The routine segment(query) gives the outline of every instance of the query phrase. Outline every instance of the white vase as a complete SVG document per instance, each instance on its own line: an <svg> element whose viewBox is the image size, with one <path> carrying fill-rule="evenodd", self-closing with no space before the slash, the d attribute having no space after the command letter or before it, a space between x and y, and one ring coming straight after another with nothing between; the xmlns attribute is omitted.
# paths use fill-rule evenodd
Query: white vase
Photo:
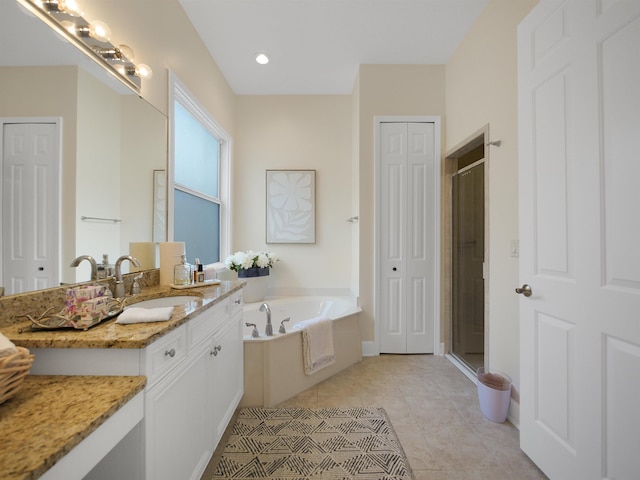
<svg viewBox="0 0 640 480"><path fill-rule="evenodd" d="M261 277L253 277L240 279L247 282L243 290L243 298L245 303L251 303L263 301L267 293L269 276L263 276Z"/></svg>

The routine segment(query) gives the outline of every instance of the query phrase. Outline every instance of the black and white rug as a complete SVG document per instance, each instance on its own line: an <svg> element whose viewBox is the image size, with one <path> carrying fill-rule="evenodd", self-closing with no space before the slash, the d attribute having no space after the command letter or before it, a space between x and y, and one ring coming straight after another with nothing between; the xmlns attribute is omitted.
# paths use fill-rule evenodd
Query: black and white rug
<svg viewBox="0 0 640 480"><path fill-rule="evenodd" d="M380 408L368 408L354 407L313 409L301 408L248 408L240 410L222 455L217 465L213 479L264 479L279 480L327 479L336 480L412 480L413 476L401 446L384 410Z"/></svg>

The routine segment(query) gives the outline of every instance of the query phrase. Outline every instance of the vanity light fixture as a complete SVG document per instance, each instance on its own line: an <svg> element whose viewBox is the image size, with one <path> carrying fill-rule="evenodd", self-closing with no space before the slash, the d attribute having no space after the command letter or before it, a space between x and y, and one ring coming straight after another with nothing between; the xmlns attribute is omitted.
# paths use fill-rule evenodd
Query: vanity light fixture
<svg viewBox="0 0 640 480"><path fill-rule="evenodd" d="M35 3L40 4L42 8L49 12L62 12L68 15L76 17L80 17L84 15L84 14L76 0L40 0Z"/></svg>
<svg viewBox="0 0 640 480"><path fill-rule="evenodd" d="M132 49L126 45L123 44L116 47L103 49L99 48L94 49L95 52L100 55L104 58L109 60L130 61L134 61L134 53ZM124 74L124 71L120 72ZM116 69L120 71L117 67Z"/></svg>
<svg viewBox="0 0 640 480"><path fill-rule="evenodd" d="M99 21L89 22L83 18L84 14L78 4L77 0L15 0L28 11L42 20L90 57L108 72L121 81L136 93L140 94L142 78L149 79L152 75L152 70L147 64L133 64L134 53L131 48L123 44L116 46L110 42L111 31L106 23Z"/></svg>
<svg viewBox="0 0 640 480"><path fill-rule="evenodd" d="M267 55L263 53L258 53L257 55L256 53L255 59L258 64L265 65L269 62L269 59Z"/></svg>
<svg viewBox="0 0 640 480"><path fill-rule="evenodd" d="M77 35L81 37L88 37L92 38L101 42L110 42L111 31L107 24L103 22L99 21L95 21L86 26L81 26L76 28Z"/></svg>

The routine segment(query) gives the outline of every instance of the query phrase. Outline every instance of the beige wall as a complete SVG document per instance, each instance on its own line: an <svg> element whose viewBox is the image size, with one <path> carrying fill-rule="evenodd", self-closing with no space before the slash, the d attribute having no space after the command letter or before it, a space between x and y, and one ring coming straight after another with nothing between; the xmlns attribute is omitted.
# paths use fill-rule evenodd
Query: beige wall
<svg viewBox="0 0 640 480"><path fill-rule="evenodd" d="M82 70L78 70L78 117L76 151L77 156L76 171L76 215L75 219L76 241L76 254L91 254L100 263L103 254L108 254L112 263L120 256L119 244L121 223L88 220L82 221L80 216L89 216L103 218L121 218L120 214L121 126L122 113L120 96L90 75ZM71 270L75 276L74 281L84 281L90 278L89 263L83 262L82 266Z"/></svg>
<svg viewBox="0 0 640 480"><path fill-rule="evenodd" d="M134 50L136 62L148 64L153 70L153 77L147 81L143 81L142 96L164 113L168 113L167 102L168 69L172 70L229 134L233 136L235 121L235 96L215 63L212 59L177 0L134 1L128 0L92 0L91 5L85 5L85 9L92 18L103 20L111 27L113 43L125 43Z"/></svg>
<svg viewBox="0 0 640 480"><path fill-rule="evenodd" d="M518 259L510 256L510 241L518 239L517 75L517 44L516 31L518 23L536 4L537 0L491 0L446 66L446 114L446 147L448 150L488 123L491 140L502 140L502 147L489 147L489 276L487 284L489 291L489 312L487 320L489 327L489 366L507 373L513 378L515 387L519 388L519 361L518 298L513 289L518 285Z"/></svg>
<svg viewBox="0 0 640 480"><path fill-rule="evenodd" d="M359 227L359 286L360 301L363 311L360 317L364 341L374 341L374 155L374 117L389 115L422 115L445 116L445 70L443 65L360 65L357 89L359 93L359 128L358 134L359 168L359 214L360 218Z"/></svg>
<svg viewBox="0 0 640 480"><path fill-rule="evenodd" d="M270 291L277 294L304 294L310 291L349 294L351 285L351 242L354 226L345 220L352 216L352 172L351 153L352 145L351 96L239 96L237 100L233 193L233 250L268 250L277 254L282 259L271 272ZM316 244L265 244L265 169L316 169Z"/></svg>
<svg viewBox="0 0 640 480"><path fill-rule="evenodd" d="M120 213L122 221L119 252L129 252L129 242L152 241L153 217L150 213L154 211L153 178L153 170L166 170L167 146L162 133L167 131L167 119L148 103L134 96L122 96L121 101L122 114L120 192L120 202L123 207ZM125 264L128 270L129 265Z"/></svg>

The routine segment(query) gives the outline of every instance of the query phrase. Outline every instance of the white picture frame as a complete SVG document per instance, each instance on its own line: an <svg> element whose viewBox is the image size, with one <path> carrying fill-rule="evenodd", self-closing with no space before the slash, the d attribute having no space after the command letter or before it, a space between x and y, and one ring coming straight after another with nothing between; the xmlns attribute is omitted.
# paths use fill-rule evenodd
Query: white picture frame
<svg viewBox="0 0 640 480"><path fill-rule="evenodd" d="M315 243L315 222L316 170L266 170L266 243L282 243L311 244Z"/></svg>

